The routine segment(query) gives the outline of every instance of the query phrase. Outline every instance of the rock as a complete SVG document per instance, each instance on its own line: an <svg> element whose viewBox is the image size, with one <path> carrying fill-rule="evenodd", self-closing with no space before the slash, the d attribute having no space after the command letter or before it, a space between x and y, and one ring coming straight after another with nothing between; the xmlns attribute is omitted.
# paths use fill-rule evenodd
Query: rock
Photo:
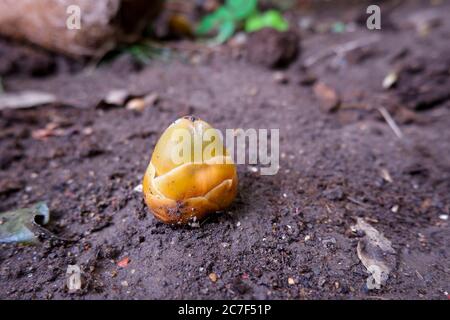
<svg viewBox="0 0 450 320"><path fill-rule="evenodd" d="M139 111L143 111L145 109L146 105L144 99L140 98L133 98L135 99L131 99L126 105L126 109L131 110Z"/></svg>
<svg viewBox="0 0 450 320"><path fill-rule="evenodd" d="M396 83L398 79L398 73L394 71L389 72L382 82L382 85L383 89L389 89L393 87Z"/></svg>
<svg viewBox="0 0 450 320"><path fill-rule="evenodd" d="M324 192L324 196L328 199L334 201L338 201L343 199L344 197L344 192L343 192L341 187L337 187L325 190Z"/></svg>
<svg viewBox="0 0 450 320"><path fill-rule="evenodd" d="M247 42L246 51L246 57L249 62L269 68L279 68L286 67L297 58L299 51L299 44L300 40L298 34L292 31L282 32L272 29L266 28L250 34Z"/></svg>
<svg viewBox="0 0 450 320"><path fill-rule="evenodd" d="M126 108L130 110L142 111L146 108L155 105L158 101L160 96L156 93L151 93L141 98L135 98L131 100L127 103Z"/></svg>
<svg viewBox="0 0 450 320"><path fill-rule="evenodd" d="M273 78L274 82L278 83L279 84L287 84L289 81L289 79L285 73L279 71L274 73Z"/></svg>
<svg viewBox="0 0 450 320"><path fill-rule="evenodd" d="M214 283L216 282L218 278L216 274L213 272L211 273L210 273L208 277L209 277L210 281Z"/></svg>
<svg viewBox="0 0 450 320"><path fill-rule="evenodd" d="M80 0L64 0L60 1L46 0L37 1L31 0L24 0L20 1L0 1L0 35L21 41L25 40L47 49L76 57L92 56L100 57L119 43L138 39L141 33L146 27L161 11L164 3L162 0L154 0L150 2L145 0L100 0L96 1Z"/></svg>
<svg viewBox="0 0 450 320"><path fill-rule="evenodd" d="M104 98L104 102L109 105L115 105L120 106L124 104L130 95L127 89L114 89L107 93L106 97Z"/></svg>

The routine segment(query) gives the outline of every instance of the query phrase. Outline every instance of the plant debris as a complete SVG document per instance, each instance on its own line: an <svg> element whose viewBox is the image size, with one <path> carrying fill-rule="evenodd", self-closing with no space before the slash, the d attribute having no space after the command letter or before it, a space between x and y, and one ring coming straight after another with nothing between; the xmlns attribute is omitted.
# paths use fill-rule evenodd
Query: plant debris
<svg viewBox="0 0 450 320"><path fill-rule="evenodd" d="M391 242L386 238L377 230L361 218L357 218L357 224L353 227L357 230L355 231L364 233L364 235L359 241L357 247L357 253L358 257L371 275L367 279L367 287L369 290L376 289L380 289L382 285L384 285L388 279L390 273L396 265L396 252L393 248Z"/></svg>
<svg viewBox="0 0 450 320"><path fill-rule="evenodd" d="M66 273L67 276L66 285L69 291L69 293L73 293L78 291L81 290L82 286L82 282L81 271L80 267L77 265L68 265Z"/></svg>
<svg viewBox="0 0 450 320"><path fill-rule="evenodd" d="M130 263L130 261L129 257L126 257L124 258L117 263L118 266L124 268Z"/></svg>
<svg viewBox="0 0 450 320"><path fill-rule="evenodd" d="M54 103L57 101L56 97L52 94L43 92L35 91L23 91L18 93L8 93L0 95L0 110L5 109L18 109L29 108Z"/></svg>
<svg viewBox="0 0 450 320"><path fill-rule="evenodd" d="M313 90L316 97L319 101L320 105L323 110L327 112L331 112L336 111L338 107L340 102L340 99L335 89L322 82L319 82L314 85Z"/></svg>
<svg viewBox="0 0 450 320"><path fill-rule="evenodd" d="M246 32L253 32L261 30L265 28L272 28L278 31L288 31L289 24L279 11L273 9L263 12L259 12L258 7L258 0L226 0L224 4L211 13L205 16L200 22L196 30L196 34L200 36L206 36L216 29L217 33L214 39L210 40L210 44L219 44L224 42L231 38L236 30L243 24Z"/></svg>
<svg viewBox="0 0 450 320"><path fill-rule="evenodd" d="M51 122L46 125L45 128L41 129L34 130L31 135L33 139L40 140L44 140L48 138L48 137L57 136L61 136L65 134L65 131L59 128L58 129L59 125L56 123Z"/></svg>
<svg viewBox="0 0 450 320"><path fill-rule="evenodd" d="M39 242L38 237L39 231L41 231L41 225L46 225L49 221L50 217L49 210L46 204L41 202L30 207L2 213L0 213L0 243L35 243Z"/></svg>

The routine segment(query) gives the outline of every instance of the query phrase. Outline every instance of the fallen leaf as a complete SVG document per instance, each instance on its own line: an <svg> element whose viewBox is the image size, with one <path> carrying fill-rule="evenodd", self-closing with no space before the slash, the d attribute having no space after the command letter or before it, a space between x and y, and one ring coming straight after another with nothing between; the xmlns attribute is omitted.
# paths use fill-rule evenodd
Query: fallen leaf
<svg viewBox="0 0 450 320"><path fill-rule="evenodd" d="M67 277L66 284L70 294L77 291L81 289L82 285L81 270L79 266L77 265L68 265L66 272Z"/></svg>
<svg viewBox="0 0 450 320"><path fill-rule="evenodd" d="M358 243L357 248L357 253L358 257L371 275L367 279L367 287L369 290L376 289L380 289L386 282L388 280L389 274L396 265L396 252L393 248L391 242L369 224L361 218L357 218L357 224L353 227L358 231L362 232L365 234Z"/></svg>
<svg viewBox="0 0 450 320"><path fill-rule="evenodd" d="M37 237L38 231L42 231L43 228L40 228L40 225L44 225L48 223L50 217L48 208L46 204L41 202L30 207L2 213L0 213L0 243L36 243L39 241Z"/></svg>
<svg viewBox="0 0 450 320"><path fill-rule="evenodd" d="M34 91L22 91L24 92L13 93L9 93L0 95L0 110L5 109L18 109L29 108L42 105L53 103L57 101L55 96L49 93Z"/></svg>
<svg viewBox="0 0 450 320"><path fill-rule="evenodd" d="M334 89L322 82L319 82L314 85L313 90L315 95L319 101L321 106L324 111L328 112L332 112L336 110L339 106L340 100L337 93Z"/></svg>

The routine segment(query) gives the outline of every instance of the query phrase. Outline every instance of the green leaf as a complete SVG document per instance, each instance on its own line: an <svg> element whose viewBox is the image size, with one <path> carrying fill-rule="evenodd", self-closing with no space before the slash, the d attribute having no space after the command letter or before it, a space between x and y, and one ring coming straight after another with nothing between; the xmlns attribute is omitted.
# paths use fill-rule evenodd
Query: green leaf
<svg viewBox="0 0 450 320"><path fill-rule="evenodd" d="M221 7L209 15L208 15L203 18L200 22L195 31L197 35L206 35L217 28L222 24L229 20L233 20L233 17L230 11L225 7Z"/></svg>
<svg viewBox="0 0 450 320"><path fill-rule="evenodd" d="M226 41L233 35L236 28L235 19L234 21L233 16L229 10L225 7L221 7L213 13L203 18L196 30L197 35L206 35L211 31L217 29L218 32L215 38L210 41L211 44L220 44Z"/></svg>
<svg viewBox="0 0 450 320"><path fill-rule="evenodd" d="M39 228L38 220L41 225L44 225L48 223L50 217L48 208L46 204L41 202L30 207L2 213L0 213L0 243L35 243L39 241L36 235Z"/></svg>
<svg viewBox="0 0 450 320"><path fill-rule="evenodd" d="M272 28L282 32L288 30L289 26L288 22L284 19L280 12L275 10L270 10L260 14L254 15L247 20L245 26L245 32L254 32L260 30L264 28Z"/></svg>
<svg viewBox="0 0 450 320"><path fill-rule="evenodd" d="M223 43L229 39L234 33L236 26L233 20L227 20L222 23L219 27L219 31L217 35L211 42L213 44L219 44Z"/></svg>
<svg viewBox="0 0 450 320"><path fill-rule="evenodd" d="M265 27L264 22L261 15L255 15L246 20L245 25L245 31L248 32L252 32L257 31Z"/></svg>
<svg viewBox="0 0 450 320"><path fill-rule="evenodd" d="M233 15L234 19L238 20L242 20L245 19L251 15L256 11L257 7L258 0L226 0L225 5Z"/></svg>
<svg viewBox="0 0 450 320"><path fill-rule="evenodd" d="M205 35L212 31L217 25L220 21L217 16L216 12L209 14L202 18L195 31L196 35Z"/></svg>

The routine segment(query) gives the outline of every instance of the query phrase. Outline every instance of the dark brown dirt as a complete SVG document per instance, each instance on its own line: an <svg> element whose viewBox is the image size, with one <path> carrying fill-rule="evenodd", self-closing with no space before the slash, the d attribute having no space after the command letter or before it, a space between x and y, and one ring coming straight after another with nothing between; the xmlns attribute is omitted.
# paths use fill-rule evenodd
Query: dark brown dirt
<svg viewBox="0 0 450 320"><path fill-rule="evenodd" d="M261 30L250 34L249 36L247 48L247 60L251 63L269 68L279 68L286 67L297 58L299 51L299 43L300 41L298 33L292 31L284 32L280 32L273 29L265 28Z"/></svg>
<svg viewBox="0 0 450 320"><path fill-rule="evenodd" d="M450 92L448 78L450 43L449 2L436 7L413 0L395 8L390 17L397 27L373 32L358 25L354 32L340 33L302 31L302 55L284 74L290 81L276 82L272 71L247 63L226 46L212 53L203 48L189 58L165 63L155 61L141 71L108 65L73 73L76 64L62 62L44 78L34 78L34 71L16 74L11 71L2 79L8 92L32 89L54 92L61 100L61 104L26 110L0 110L0 212L45 200L51 209L51 221L48 227L59 239L47 239L39 246L2 245L0 252L0 298L7 299L176 299L180 298L275 299L361 298L366 299L446 299L450 288L450 232L448 222L439 217L450 213L450 103L448 95L428 96L420 88L429 83L431 92ZM192 113L220 128L280 128L281 169L276 176L261 176L246 165L239 166L239 195L230 210L213 215L198 228L167 226L157 221L144 205L142 195L132 190L139 184L159 135L175 118ZM363 217L391 241L397 253L397 266L382 290L368 291L365 285L368 274L356 255L358 236L350 230L357 217ZM139 113L120 107L104 109L94 108L109 90L124 88L134 95L155 92L159 94L159 103ZM322 109L311 85L316 78L339 94L340 105L329 112ZM410 24L410 16L430 10L440 17L441 23L422 38ZM83 269L84 285L82 292L69 294L65 285L68 264L77 264ZM339 55L327 54L332 47L376 37L372 44ZM348 12L334 9L319 14L300 12L297 17L309 15L317 22L334 21ZM404 138L398 139L377 110L384 106L400 126ZM403 70L396 86L386 91L381 86L384 76L398 68ZM410 74L413 63L422 64L425 71ZM8 45L2 43L2 51L14 60ZM129 257L129 264L122 268L116 263ZM217 282L211 282L210 273L217 274ZM310 58L324 55L316 63ZM383 174L390 172L391 182ZM414 96L409 92L423 92Z"/></svg>

